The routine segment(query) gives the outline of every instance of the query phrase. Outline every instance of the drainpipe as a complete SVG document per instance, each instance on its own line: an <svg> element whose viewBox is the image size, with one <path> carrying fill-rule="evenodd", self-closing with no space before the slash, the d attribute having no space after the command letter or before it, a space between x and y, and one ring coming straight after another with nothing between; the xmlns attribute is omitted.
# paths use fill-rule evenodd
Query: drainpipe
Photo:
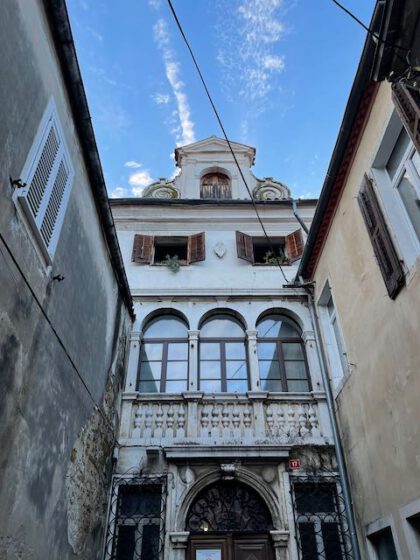
<svg viewBox="0 0 420 560"><path fill-rule="evenodd" d="M292 198L291 200L293 213L297 220L300 224L305 233L308 234L308 229L306 225L303 221L299 215L297 211L297 205L296 200Z"/></svg>
<svg viewBox="0 0 420 560"><path fill-rule="evenodd" d="M313 283L306 283L302 282L294 284L294 287L302 288L307 292L308 304L314 329L315 341L319 351L321 373L326 395L327 407L331 424L339 475L343 493L343 497L346 511L354 560L361 560L354 516L350 491L348 475L345 463L334 405L334 400L328 375L326 365L326 357L323 345L320 336L320 328L312 293L313 289Z"/></svg>

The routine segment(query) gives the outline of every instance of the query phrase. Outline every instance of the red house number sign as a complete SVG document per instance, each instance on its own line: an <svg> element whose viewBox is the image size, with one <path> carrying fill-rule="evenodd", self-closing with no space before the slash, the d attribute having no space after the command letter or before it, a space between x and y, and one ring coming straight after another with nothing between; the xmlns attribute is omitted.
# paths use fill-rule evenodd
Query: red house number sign
<svg viewBox="0 0 420 560"><path fill-rule="evenodd" d="M293 470L298 469L300 468L301 464L299 459L290 459L289 462L289 468Z"/></svg>

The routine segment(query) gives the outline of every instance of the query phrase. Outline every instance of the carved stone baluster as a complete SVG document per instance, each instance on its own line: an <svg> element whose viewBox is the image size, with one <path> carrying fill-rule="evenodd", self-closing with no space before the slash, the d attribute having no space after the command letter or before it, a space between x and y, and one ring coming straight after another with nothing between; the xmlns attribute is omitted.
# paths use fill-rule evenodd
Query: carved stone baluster
<svg viewBox="0 0 420 560"><path fill-rule="evenodd" d="M155 425L154 438L158 439L162 439L163 435L163 411L161 403L159 403L155 414Z"/></svg>
<svg viewBox="0 0 420 560"><path fill-rule="evenodd" d="M176 434L176 439L181 439L185 438L185 407L183 403L179 404L177 420L178 420L178 426Z"/></svg>
<svg viewBox="0 0 420 560"><path fill-rule="evenodd" d="M252 438L252 427L251 410L247 402L243 410L243 418L244 430L245 440L250 441Z"/></svg>
<svg viewBox="0 0 420 560"><path fill-rule="evenodd" d="M211 434L212 440L216 440L219 439L220 435L220 428L219 430L220 422L220 412L218 404L214 404L213 407L211 414Z"/></svg>
<svg viewBox="0 0 420 560"><path fill-rule="evenodd" d="M311 428L311 436L314 438L320 438L321 436L321 432L320 432L318 420L316 412L314 408L311 403L308 410L309 416L309 421Z"/></svg>
<svg viewBox="0 0 420 560"><path fill-rule="evenodd" d="M289 440L293 441L296 437L298 434L296 423L295 412L295 408L291 403L288 408L288 413L289 435Z"/></svg>
<svg viewBox="0 0 420 560"><path fill-rule="evenodd" d="M149 403L146 410L145 417L144 439L149 440L152 438L153 415L153 412L152 405Z"/></svg>
<svg viewBox="0 0 420 560"><path fill-rule="evenodd" d="M307 422L306 411L303 405L300 405L298 415L299 413L299 431L302 438L306 438L304 437L309 433L309 429L307 427Z"/></svg>
<svg viewBox="0 0 420 560"><path fill-rule="evenodd" d="M209 438L209 412L208 408L206 404L203 404L201 410L201 414L200 423L201 425L200 430L200 434L201 438L205 439L205 440Z"/></svg>
<svg viewBox="0 0 420 560"><path fill-rule="evenodd" d="M274 405L270 404L266 407L266 422L267 428L266 437L270 437L270 438L274 436L274 417L273 406Z"/></svg>
<svg viewBox="0 0 420 560"><path fill-rule="evenodd" d="M142 404L138 404L137 408L135 412L134 423L134 428L132 433L132 437L135 438L140 438L141 436L142 427L143 421L143 408Z"/></svg>
<svg viewBox="0 0 420 560"><path fill-rule="evenodd" d="M174 437L174 413L175 415L174 409L172 403L171 403L167 411L166 421L166 425L167 427L165 436L167 440L172 440Z"/></svg>
<svg viewBox="0 0 420 560"><path fill-rule="evenodd" d="M228 403L224 403L222 411L222 417L223 435L223 439L228 442L231 438L230 421L230 408Z"/></svg>
<svg viewBox="0 0 420 560"><path fill-rule="evenodd" d="M287 432L288 430L286 425L284 404L280 403L277 408L277 414L278 432L279 438L282 443L286 442L288 438Z"/></svg>
<svg viewBox="0 0 420 560"><path fill-rule="evenodd" d="M232 415L233 437L235 441L239 441L241 438L240 416L240 411L237 403L236 402L234 403L232 414Z"/></svg>

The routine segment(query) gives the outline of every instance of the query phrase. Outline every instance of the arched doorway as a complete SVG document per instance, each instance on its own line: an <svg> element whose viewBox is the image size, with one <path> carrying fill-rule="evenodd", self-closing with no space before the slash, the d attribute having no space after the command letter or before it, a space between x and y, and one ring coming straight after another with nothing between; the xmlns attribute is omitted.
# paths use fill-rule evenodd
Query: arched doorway
<svg viewBox="0 0 420 560"><path fill-rule="evenodd" d="M187 516L186 530L190 532L190 537L187 560L273 560L274 557L269 533L273 528L272 518L266 505L258 493L246 485L236 481L221 480L204 488L197 496L191 505Z"/></svg>

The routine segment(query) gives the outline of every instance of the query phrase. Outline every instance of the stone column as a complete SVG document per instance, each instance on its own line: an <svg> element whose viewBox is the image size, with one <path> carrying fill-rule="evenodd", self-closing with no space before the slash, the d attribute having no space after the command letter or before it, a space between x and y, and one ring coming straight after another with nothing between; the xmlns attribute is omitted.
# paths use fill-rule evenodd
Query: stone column
<svg viewBox="0 0 420 560"><path fill-rule="evenodd" d="M283 530L271 530L270 533L275 551L275 556L276 560L288 560L289 556L288 551L289 531Z"/></svg>
<svg viewBox="0 0 420 560"><path fill-rule="evenodd" d="M198 391L198 342L199 330L188 330L189 340L189 374L188 391Z"/></svg>
<svg viewBox="0 0 420 560"><path fill-rule="evenodd" d="M170 547L169 554L164 556L169 560L185 560L186 556L186 551L188 543L189 533L188 531L184 532L175 532L169 533L169 539Z"/></svg>
<svg viewBox="0 0 420 560"><path fill-rule="evenodd" d="M127 375L125 387L125 392L132 392L136 391L136 387L138 367L142 334L142 332L132 332L130 338L129 356L128 359Z"/></svg>
<svg viewBox="0 0 420 560"><path fill-rule="evenodd" d="M251 391L260 390L259 367L257 349L257 330L246 330L247 338L247 345L249 368L249 372L251 387Z"/></svg>
<svg viewBox="0 0 420 560"><path fill-rule="evenodd" d="M249 391L247 394L249 401L253 408L254 424L255 428L255 432L254 437L258 440L266 439L265 419L264 404L264 400L268 399L268 392L254 391Z"/></svg>

